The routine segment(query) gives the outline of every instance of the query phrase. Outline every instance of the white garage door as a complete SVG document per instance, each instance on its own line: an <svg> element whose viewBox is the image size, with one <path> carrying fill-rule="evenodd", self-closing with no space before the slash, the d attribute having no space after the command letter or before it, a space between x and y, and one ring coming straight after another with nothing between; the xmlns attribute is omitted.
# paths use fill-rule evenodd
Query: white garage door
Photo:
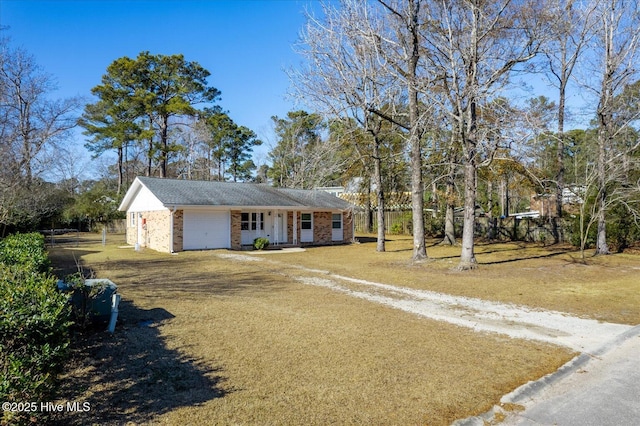
<svg viewBox="0 0 640 426"><path fill-rule="evenodd" d="M230 248L230 225L229 212L193 211L185 211L183 221L183 250L226 248Z"/></svg>

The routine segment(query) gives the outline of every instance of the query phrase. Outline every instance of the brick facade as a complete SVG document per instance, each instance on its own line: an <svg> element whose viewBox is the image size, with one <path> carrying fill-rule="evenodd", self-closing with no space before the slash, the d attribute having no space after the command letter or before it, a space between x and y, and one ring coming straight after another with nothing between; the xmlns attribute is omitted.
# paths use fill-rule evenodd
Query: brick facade
<svg viewBox="0 0 640 426"><path fill-rule="evenodd" d="M162 252L171 252L170 248L171 234L171 211L167 210L159 211L135 212L135 225L132 225L131 212L127 213L126 240L128 245L134 245L137 243L143 248L148 248ZM178 210L174 213L173 232L173 252L182 251L183 247L183 219L184 215L182 210ZM142 227L138 235L138 227Z"/></svg>
<svg viewBox="0 0 640 426"><path fill-rule="evenodd" d="M183 250L183 238L184 210L177 210L174 214L174 219L173 223L174 227L174 232L173 239L174 237L173 246L173 251L178 252Z"/></svg>
<svg viewBox="0 0 640 426"><path fill-rule="evenodd" d="M139 242L140 246L163 252L178 252L183 250L184 210L178 210L173 213L173 246L170 250L171 234L171 211L166 209L161 211L135 212L135 226L131 221L131 212L128 212L126 222L126 244L133 245ZM349 243L353 238L353 214L346 212L342 214L343 222L343 239L339 241L332 241L332 211L313 212L313 242L304 245L319 245ZM230 213L230 245L232 250L241 250L241 211L233 209ZM287 244L293 244L294 235L293 211L287 211ZM297 212L296 216L297 224L297 240L300 245L301 219L301 213ZM140 231L140 237L138 241L138 226L143 227Z"/></svg>
<svg viewBox="0 0 640 426"><path fill-rule="evenodd" d="M236 250L242 250L241 233L241 211L232 210L230 215L231 239L230 237L231 243L231 249Z"/></svg>
<svg viewBox="0 0 640 426"><path fill-rule="evenodd" d="M343 243L349 243L353 241L354 237L353 233L354 229L353 223L354 215L352 211L342 213L343 219Z"/></svg>
<svg viewBox="0 0 640 426"><path fill-rule="evenodd" d="M136 241L136 226L132 225L132 221L131 217L133 214L136 218L135 220L137 221L137 213L133 212L127 212L126 223L125 233L126 237L126 243L131 246L135 245Z"/></svg>
<svg viewBox="0 0 640 426"><path fill-rule="evenodd" d="M138 217L142 229L140 234L141 238L139 242L140 246L163 252L170 252L170 211L168 210L162 211L140 212L143 215Z"/></svg>
<svg viewBox="0 0 640 426"><path fill-rule="evenodd" d="M332 244L332 212L313 212L313 244Z"/></svg>

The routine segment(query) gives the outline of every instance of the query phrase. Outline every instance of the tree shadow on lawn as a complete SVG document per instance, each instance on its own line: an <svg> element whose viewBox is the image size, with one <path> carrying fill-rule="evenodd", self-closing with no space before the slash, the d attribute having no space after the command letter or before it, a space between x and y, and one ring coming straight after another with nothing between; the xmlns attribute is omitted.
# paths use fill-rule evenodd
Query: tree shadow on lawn
<svg viewBox="0 0 640 426"><path fill-rule="evenodd" d="M88 277L93 272L87 268L82 260L84 256L99 252L96 250L66 249L60 248L53 249L49 248L48 255L53 267L52 273L60 279L62 279L68 275L81 271Z"/></svg>
<svg viewBox="0 0 640 426"><path fill-rule="evenodd" d="M173 349L169 349L159 331L158 326L174 317L171 313L161 308L144 310L127 301L123 301L120 306L120 314L117 327L113 335L100 331L75 336L70 369L62 381L62 387L58 394L62 402L70 401L89 402L91 409L86 412L64 412L51 419L50 424L67 425L145 423L178 407L195 406L216 398L224 397L228 392L220 386L224 380L219 374L221 370L208 366Z"/></svg>
<svg viewBox="0 0 640 426"><path fill-rule="evenodd" d="M134 259L92 263L99 274L114 281L120 287L126 296L126 290L144 290L151 291L157 295L164 295L178 292L182 294L187 293L216 295L257 294L274 291L283 290L287 288L284 277L278 274L277 267L266 268L259 262L244 264L236 268L232 263L228 263L223 267L208 270L203 268L201 263L173 264L166 259L159 259L145 260L133 258Z"/></svg>
<svg viewBox="0 0 640 426"><path fill-rule="evenodd" d="M484 262L478 261L478 264L483 265L488 265L501 264L521 261L526 260L550 258L566 254L572 251L572 250L565 249L540 255L531 255L517 256L512 258L500 260L492 261L488 261ZM486 254L490 252L479 253L482 254Z"/></svg>
<svg viewBox="0 0 640 426"><path fill-rule="evenodd" d="M553 249L553 246L544 247L545 250L554 250L545 254L529 254L526 250L532 247L522 243L515 243L516 247L505 247L501 248L497 247L490 247L493 245L502 243L492 243L476 243L475 247L479 249L489 247L492 249L484 250L479 250L475 251L476 257L486 255L498 253L518 253L518 255L505 259L493 261L478 261L478 264L486 265L508 263L532 259L548 258L557 256L575 251L575 248L569 247L557 247ZM458 253L454 255L444 256L428 256L433 260L456 259L461 257Z"/></svg>

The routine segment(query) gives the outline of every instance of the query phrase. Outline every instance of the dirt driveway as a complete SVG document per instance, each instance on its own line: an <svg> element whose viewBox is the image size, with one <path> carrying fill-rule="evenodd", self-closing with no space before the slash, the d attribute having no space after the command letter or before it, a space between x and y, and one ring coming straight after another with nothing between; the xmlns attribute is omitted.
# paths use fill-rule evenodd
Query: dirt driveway
<svg viewBox="0 0 640 426"><path fill-rule="evenodd" d="M321 270L292 265L262 256L230 253L219 253L218 257L237 262L261 262L283 275L305 284L323 287L354 297L388 306L428 318L470 328L476 331L498 333L513 337L541 341L567 347L578 352L593 353L603 345L630 329L633 326L605 322L577 317L561 312L530 308L523 306L493 302L470 297L454 296L430 291L413 289L364 280L336 274Z"/></svg>

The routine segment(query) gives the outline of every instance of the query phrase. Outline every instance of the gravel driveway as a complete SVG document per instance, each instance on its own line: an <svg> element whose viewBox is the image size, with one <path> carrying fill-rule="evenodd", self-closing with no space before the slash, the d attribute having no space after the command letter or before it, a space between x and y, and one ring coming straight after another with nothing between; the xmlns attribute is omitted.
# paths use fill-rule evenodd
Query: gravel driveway
<svg viewBox="0 0 640 426"><path fill-rule="evenodd" d="M388 306L430 319L447 322L482 332L500 333L511 337L542 341L567 347L578 352L591 353L596 351L604 344L612 340L632 327L628 325L600 322L596 320L581 318L565 313L532 308L520 305L506 304L466 297L456 296L424 290L419 290L363 280L334 274L327 271L311 269L257 256L229 253L220 253L219 257L238 262L262 262L270 271L284 275L304 284L323 287L353 297Z"/></svg>

